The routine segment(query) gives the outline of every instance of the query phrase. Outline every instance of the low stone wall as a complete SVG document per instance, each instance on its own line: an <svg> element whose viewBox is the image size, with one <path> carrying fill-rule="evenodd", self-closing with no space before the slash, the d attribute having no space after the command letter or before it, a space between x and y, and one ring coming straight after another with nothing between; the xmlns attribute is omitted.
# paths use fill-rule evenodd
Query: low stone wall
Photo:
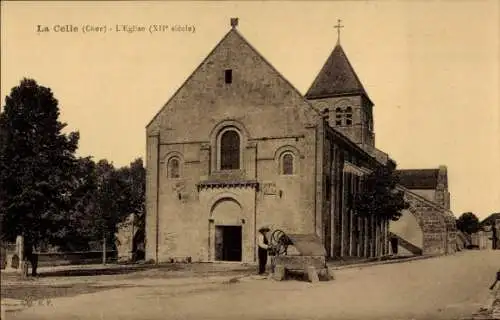
<svg viewBox="0 0 500 320"><path fill-rule="evenodd" d="M38 261L40 267L47 266L68 265L79 264L93 264L102 262L102 251L90 251L86 252L80 252L58 253L40 253L39 256L39 263ZM116 261L117 257L117 251L107 251L106 256L107 263L108 262Z"/></svg>
<svg viewBox="0 0 500 320"><path fill-rule="evenodd" d="M38 266L41 267L57 266L62 265L74 265L93 264L97 264L102 262L102 251L90 251L86 252L80 252L58 253L38 253ZM13 265L13 262L15 253L11 252L6 252L6 263L2 265L2 269L16 269L20 266ZM107 262L115 262L117 259L117 251L107 251L106 258Z"/></svg>

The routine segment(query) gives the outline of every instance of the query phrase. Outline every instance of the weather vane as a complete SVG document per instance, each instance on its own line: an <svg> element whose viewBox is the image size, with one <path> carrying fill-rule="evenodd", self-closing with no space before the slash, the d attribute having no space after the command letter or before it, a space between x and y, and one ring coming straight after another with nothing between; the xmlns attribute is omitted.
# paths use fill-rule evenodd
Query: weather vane
<svg viewBox="0 0 500 320"><path fill-rule="evenodd" d="M341 21L343 20L339 19L338 20L338 24L333 27L337 29L337 32L338 36L337 43L340 43L340 29L344 27L345 26L341 25Z"/></svg>

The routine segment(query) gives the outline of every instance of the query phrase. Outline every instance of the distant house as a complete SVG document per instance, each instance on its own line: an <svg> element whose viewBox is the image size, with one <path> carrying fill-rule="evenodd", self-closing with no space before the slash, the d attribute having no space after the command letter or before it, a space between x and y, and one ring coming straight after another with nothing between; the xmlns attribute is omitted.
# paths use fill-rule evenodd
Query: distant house
<svg viewBox="0 0 500 320"><path fill-rule="evenodd" d="M489 216L486 218L480 223L481 227L489 226L493 225L498 226L500 223L500 212L498 213L494 213Z"/></svg>
<svg viewBox="0 0 500 320"><path fill-rule="evenodd" d="M482 221L480 225L485 235L485 240L488 244L487 245L488 248L496 249L500 249L500 242L498 239L500 236L500 213L493 213Z"/></svg>

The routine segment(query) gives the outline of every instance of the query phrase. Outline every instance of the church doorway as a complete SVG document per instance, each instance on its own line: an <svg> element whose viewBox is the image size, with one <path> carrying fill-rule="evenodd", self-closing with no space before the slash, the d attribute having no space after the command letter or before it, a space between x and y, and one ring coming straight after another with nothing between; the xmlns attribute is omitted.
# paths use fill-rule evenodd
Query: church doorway
<svg viewBox="0 0 500 320"><path fill-rule="evenodd" d="M242 226L215 226L215 260L220 261L242 261Z"/></svg>

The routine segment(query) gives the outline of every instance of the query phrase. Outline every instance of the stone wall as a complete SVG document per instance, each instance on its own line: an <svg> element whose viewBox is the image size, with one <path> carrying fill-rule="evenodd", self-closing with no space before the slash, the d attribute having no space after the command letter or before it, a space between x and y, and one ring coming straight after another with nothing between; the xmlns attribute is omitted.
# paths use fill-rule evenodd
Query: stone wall
<svg viewBox="0 0 500 320"><path fill-rule="evenodd" d="M352 141L357 144L363 144L363 136L362 125L365 121L365 115L362 104L363 101L361 96L352 96L348 97L338 97L309 100L317 110L322 111L328 108L328 123L330 127L334 128L350 139ZM336 124L336 114L335 110L338 106L342 108L346 106L353 108L352 119L353 124L348 126L344 125L340 126Z"/></svg>
<svg viewBox="0 0 500 320"><path fill-rule="evenodd" d="M206 261L212 259L212 223L217 223L217 211L213 217L214 204L222 198L235 202L242 208L231 223L242 226L244 247L243 258L246 262L255 260L255 229L262 224L271 224L277 228L292 232L314 232L317 225L317 168L318 143L320 116L286 80L233 29L222 40L153 119L147 128L147 145L146 232L147 242L146 253L147 259L165 261L174 257L191 256L194 261ZM218 141L221 131L227 128L234 128L240 136L240 169L229 172L220 172L218 164ZM280 174L280 159L285 151L294 155L294 173L287 176ZM175 157L180 161L180 176L175 179L168 176L169 160ZM232 83L225 83L225 70L232 70Z"/></svg>
<svg viewBox="0 0 500 320"><path fill-rule="evenodd" d="M457 250L456 244L457 242L457 234L456 219L452 212L447 210L443 210L441 211L444 215L446 227L447 244L446 253L447 253L451 254L456 252Z"/></svg>

